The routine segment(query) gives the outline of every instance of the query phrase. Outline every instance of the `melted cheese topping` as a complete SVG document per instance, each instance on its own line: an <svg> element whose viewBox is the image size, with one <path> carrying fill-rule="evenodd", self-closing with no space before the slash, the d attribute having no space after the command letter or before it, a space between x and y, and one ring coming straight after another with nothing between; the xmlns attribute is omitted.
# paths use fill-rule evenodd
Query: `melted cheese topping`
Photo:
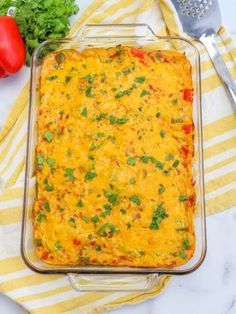
<svg viewBox="0 0 236 314"><path fill-rule="evenodd" d="M38 121L38 143L36 151L37 177L37 199L34 204L34 232L38 257L49 264L75 265L99 264L104 265L123 265L145 267L174 267L188 261L193 254L195 243L193 227L193 216L195 197L192 176L193 140L191 67L189 62L184 55L173 51L159 51L149 52L142 49L118 46L114 48L104 49L88 49L81 52L73 50L65 50L48 55L43 62L40 81L40 101Z"/></svg>

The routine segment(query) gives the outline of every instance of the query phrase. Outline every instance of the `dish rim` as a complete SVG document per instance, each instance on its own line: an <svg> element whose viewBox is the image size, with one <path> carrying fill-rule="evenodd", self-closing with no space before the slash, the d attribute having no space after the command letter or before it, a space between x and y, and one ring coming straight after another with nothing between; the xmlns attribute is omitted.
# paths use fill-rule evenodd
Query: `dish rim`
<svg viewBox="0 0 236 314"><path fill-rule="evenodd" d="M201 83L200 60L200 55L198 50L191 41L182 37L162 36L156 35L149 25L144 23L140 24L84 24L73 37L67 38L57 38L49 39L40 44L34 51L31 60L30 83L30 92L28 114L27 136L26 155L25 178L24 185L23 208L21 234L21 255L24 262L30 269L38 273L45 274L65 274L69 273L94 274L135 274L139 275L156 273L161 274L183 275L188 274L198 269L205 259L207 249L206 228L206 217L205 202L204 179L203 148L202 116L201 95ZM30 150L31 120L33 99L35 91L33 85L34 81L34 73L36 65L35 61L40 50L46 45L51 43L62 42L67 43L89 39L107 39L108 36L95 37L91 36L84 36L84 30L91 27L96 27L100 28L105 27L111 28L122 27L146 27L150 34L157 39L169 41L174 40L178 40L188 43L195 52L196 59L198 66L196 70L198 91L197 98L198 109L200 113L199 117L200 121L198 121L200 126L198 131L200 150L198 157L199 157L202 197L201 201L203 218L201 216L201 224L203 238L201 254L199 259L191 268L180 270L174 268L166 269L141 267L130 267L124 266L125 270L118 266L101 266L101 269L97 270L91 269L91 266L85 266L86 269L77 269L74 267L69 265L60 269L53 269L53 266L57 267L59 265L50 265L52 269L42 269L31 263L27 256L24 244L25 243L27 216L27 208L29 180L30 160ZM143 38L143 36L112 36L112 38L132 39L139 38ZM113 268L110 270L107 268Z"/></svg>

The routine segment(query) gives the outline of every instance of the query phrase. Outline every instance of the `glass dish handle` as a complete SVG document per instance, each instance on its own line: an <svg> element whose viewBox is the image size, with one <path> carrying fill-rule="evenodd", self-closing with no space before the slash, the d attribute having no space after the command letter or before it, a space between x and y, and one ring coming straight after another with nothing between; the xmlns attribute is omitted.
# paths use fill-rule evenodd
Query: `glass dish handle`
<svg viewBox="0 0 236 314"><path fill-rule="evenodd" d="M75 39L85 39L92 38L97 39L111 36L110 37L114 40L114 38L126 38L124 37L131 38L141 38L145 37L147 39L148 37L153 38L155 35L153 31L149 25L147 24L84 24L78 31L74 36Z"/></svg>
<svg viewBox="0 0 236 314"><path fill-rule="evenodd" d="M145 291L150 289L159 282L159 274L138 275L122 274L80 274L68 273L67 276L70 283L73 289L77 291Z"/></svg>

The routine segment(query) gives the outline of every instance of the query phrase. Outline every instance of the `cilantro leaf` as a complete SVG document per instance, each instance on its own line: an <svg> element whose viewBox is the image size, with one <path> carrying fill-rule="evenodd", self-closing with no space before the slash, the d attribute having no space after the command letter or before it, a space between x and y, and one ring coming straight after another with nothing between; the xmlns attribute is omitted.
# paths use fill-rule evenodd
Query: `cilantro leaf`
<svg viewBox="0 0 236 314"><path fill-rule="evenodd" d="M61 0L54 1L52 0L7 0L1 1L0 8L0 15L7 15L8 8L12 6L16 8L14 12L13 16L17 24L26 47L26 62L29 66L31 56L35 48L42 42L49 38L62 37L66 37L69 31L70 22L69 19L70 16L77 13L79 9L74 0L67 0L65 6L65 1Z"/></svg>

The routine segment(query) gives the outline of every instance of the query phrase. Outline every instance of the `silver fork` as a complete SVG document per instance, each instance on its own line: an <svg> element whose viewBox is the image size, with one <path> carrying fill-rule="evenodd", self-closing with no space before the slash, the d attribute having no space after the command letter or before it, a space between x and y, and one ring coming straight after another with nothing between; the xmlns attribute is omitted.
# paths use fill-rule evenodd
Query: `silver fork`
<svg viewBox="0 0 236 314"><path fill-rule="evenodd" d="M215 38L218 31L221 25L221 17L219 8L217 0L171 0L177 12L184 31L192 37L200 40L204 45L207 50L209 55L220 78L222 82L229 94L232 100L235 109L236 111L236 85L226 65L221 56L216 43Z"/></svg>

